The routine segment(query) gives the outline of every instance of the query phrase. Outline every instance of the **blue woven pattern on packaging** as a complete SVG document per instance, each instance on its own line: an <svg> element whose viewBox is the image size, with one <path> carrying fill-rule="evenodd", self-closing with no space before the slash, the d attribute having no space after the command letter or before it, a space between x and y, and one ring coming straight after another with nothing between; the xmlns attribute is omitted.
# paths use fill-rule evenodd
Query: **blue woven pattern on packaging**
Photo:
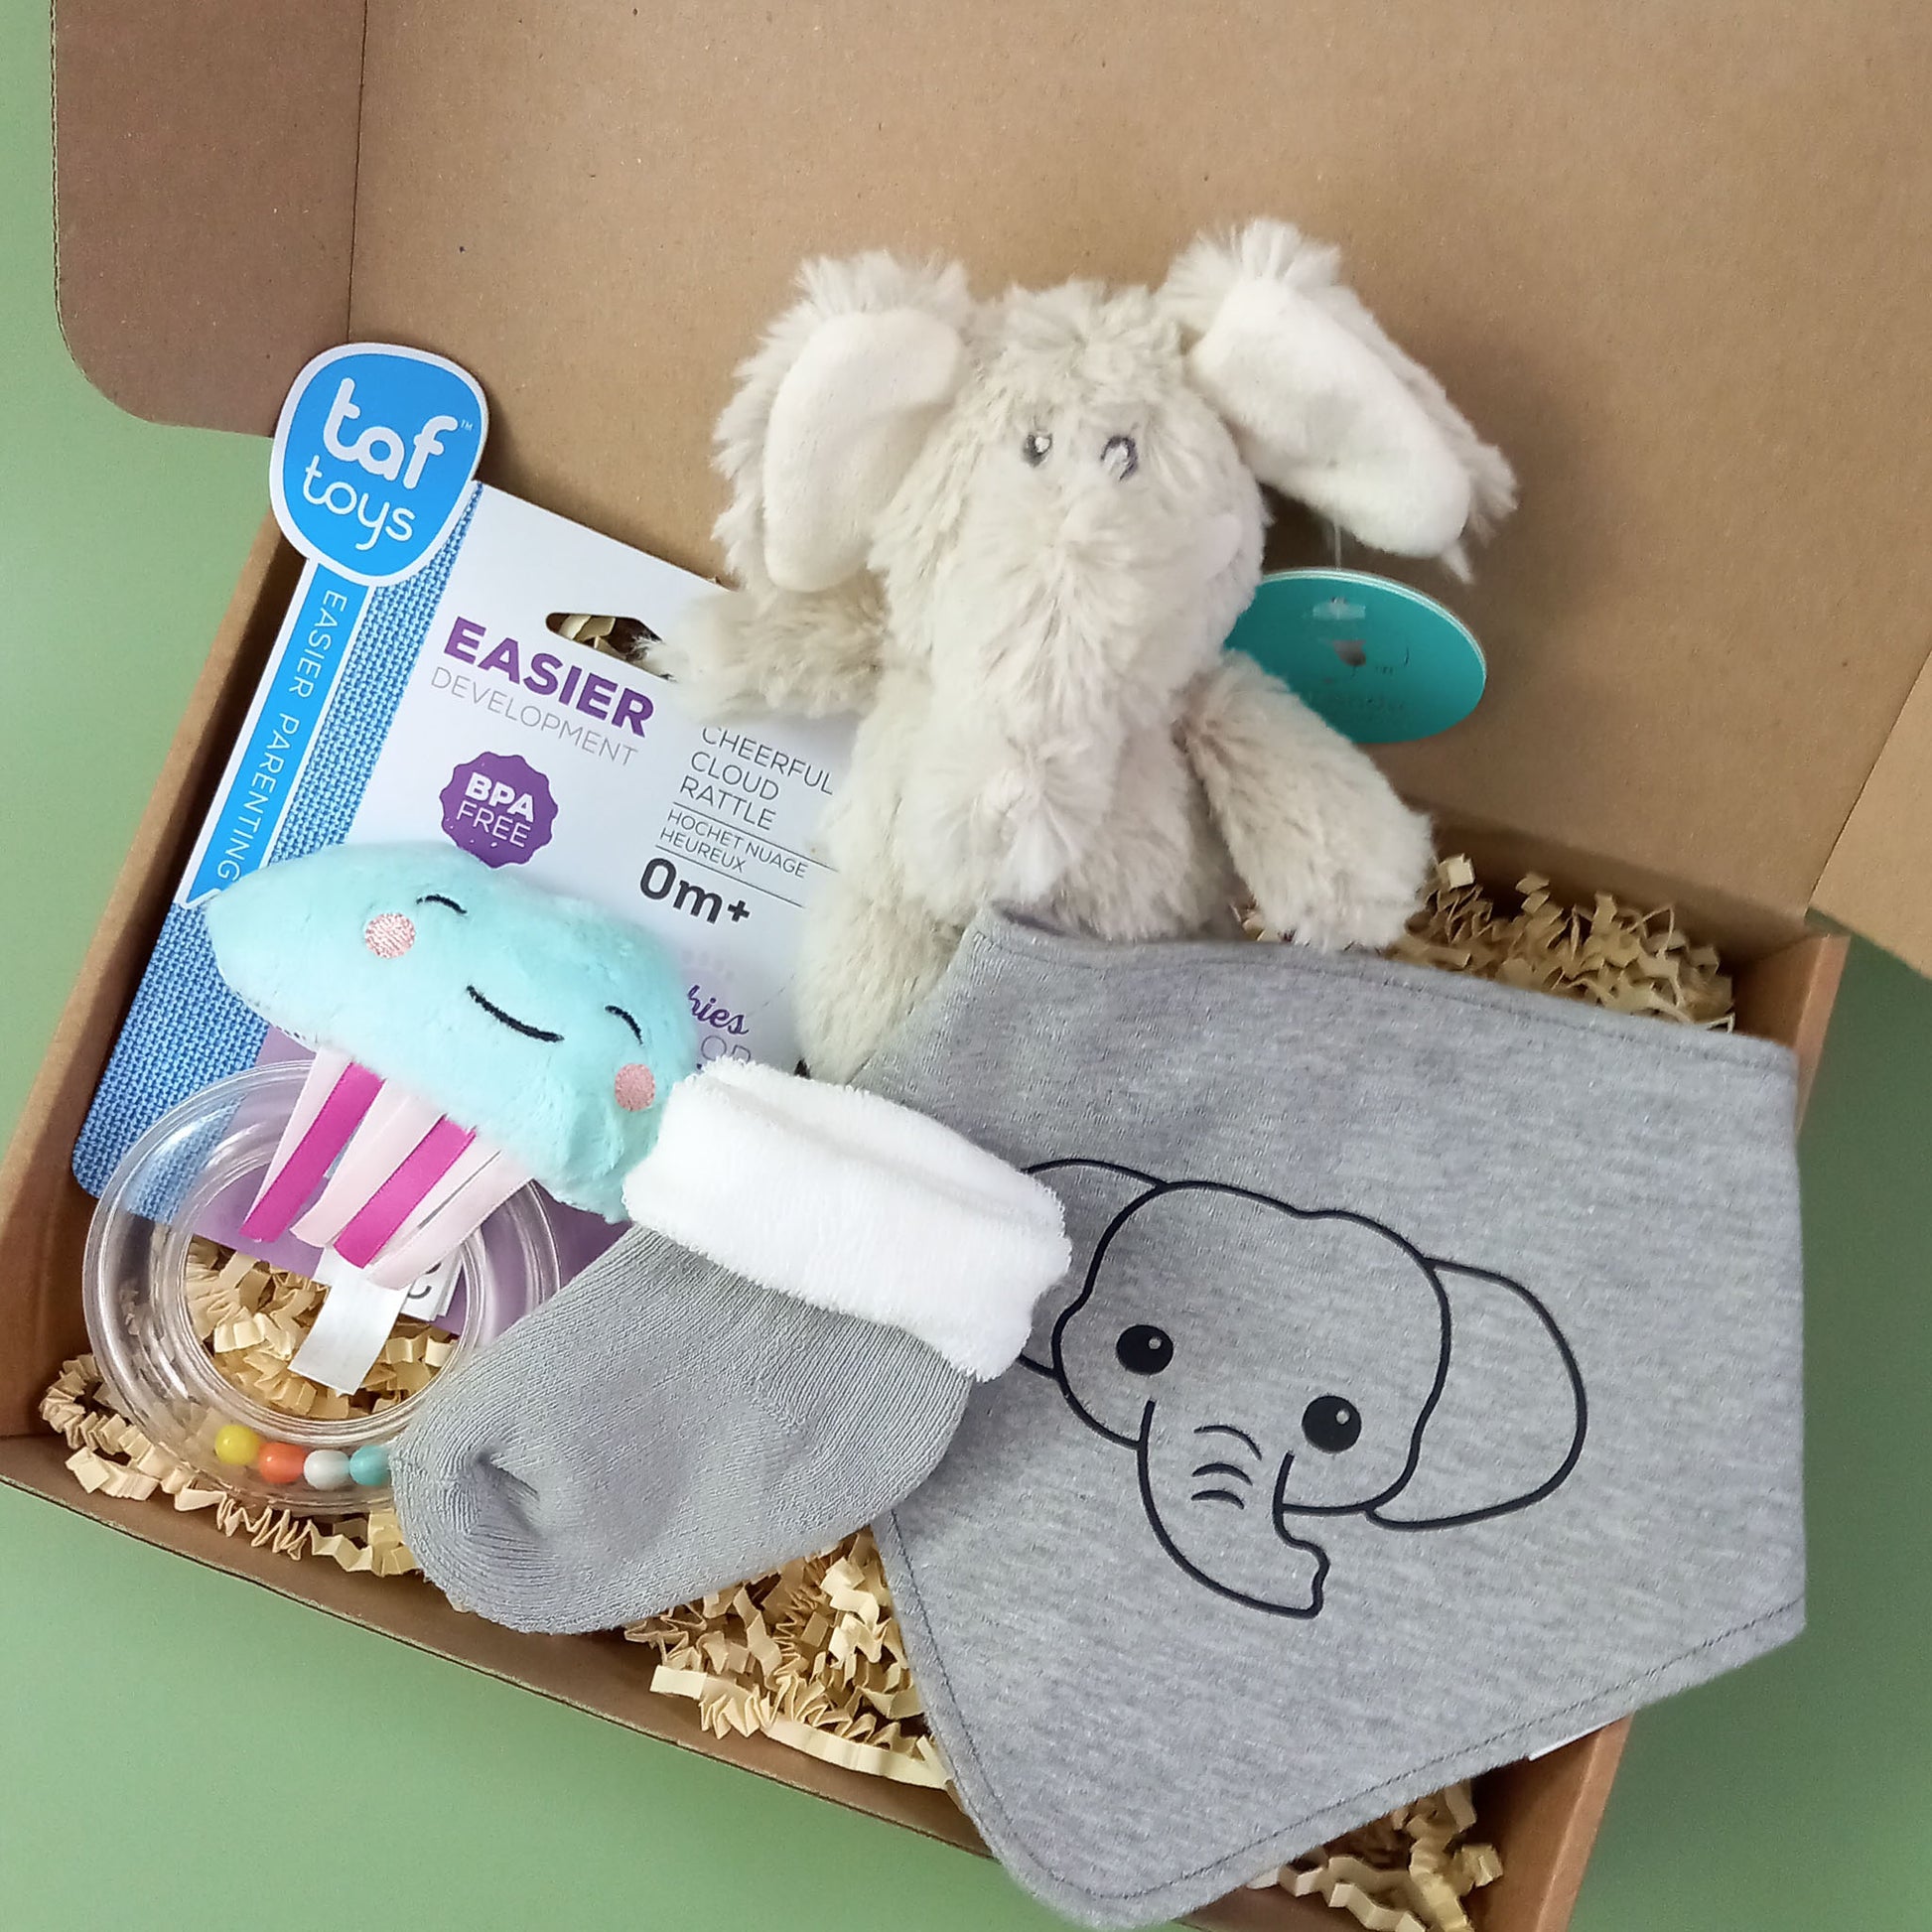
<svg viewBox="0 0 1932 1932"><path fill-rule="evenodd" d="M75 1146L72 1169L83 1189L97 1195L126 1151L164 1112L209 1083L252 1065L266 1035L266 1024L231 994L217 973L200 909L173 903ZM341 680L273 845L271 863L340 842L350 825L469 526L477 498L476 490L449 541L414 578L371 592Z"/></svg>

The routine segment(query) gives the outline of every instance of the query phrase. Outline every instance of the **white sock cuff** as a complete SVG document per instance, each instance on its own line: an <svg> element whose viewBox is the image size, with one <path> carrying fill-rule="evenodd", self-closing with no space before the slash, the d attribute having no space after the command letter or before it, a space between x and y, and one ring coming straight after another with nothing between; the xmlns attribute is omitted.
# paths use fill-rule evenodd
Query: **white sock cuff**
<svg viewBox="0 0 1932 1932"><path fill-rule="evenodd" d="M750 1280L812 1304L903 1329L977 1380L991 1379L1009 1367L1029 1338L1034 1304L1071 1263L1061 1203L1050 1189L938 1123L869 1092L796 1077L757 1063L722 1061L675 1084L668 1096L657 1143L624 1181L624 1204L634 1220Z"/></svg>

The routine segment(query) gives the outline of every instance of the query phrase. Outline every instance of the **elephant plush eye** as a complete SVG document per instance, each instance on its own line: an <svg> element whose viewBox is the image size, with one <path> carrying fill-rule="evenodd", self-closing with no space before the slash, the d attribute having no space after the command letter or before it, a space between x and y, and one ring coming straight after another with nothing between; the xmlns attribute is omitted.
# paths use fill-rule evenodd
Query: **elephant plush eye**
<svg viewBox="0 0 1932 1932"><path fill-rule="evenodd" d="M1052 447L1052 437L1048 433L1036 430L1027 434L1022 443L1022 453L1027 463L1032 467L1038 467L1045 459Z"/></svg>
<svg viewBox="0 0 1932 1932"><path fill-rule="evenodd" d="M1362 1426L1360 1414L1348 1401L1336 1395L1324 1395L1311 1402L1305 1410L1302 1420L1303 1434L1312 1447L1328 1453L1338 1453L1351 1448L1359 1438Z"/></svg>
<svg viewBox="0 0 1932 1932"><path fill-rule="evenodd" d="M1170 1365L1173 1356L1173 1342L1168 1332L1156 1325L1141 1323L1128 1327L1118 1336L1115 1353L1122 1366L1132 1373L1145 1376L1159 1375Z"/></svg>
<svg viewBox="0 0 1932 1932"><path fill-rule="evenodd" d="M1102 467L1116 480L1123 482L1134 475L1138 467L1138 447L1134 437L1124 434L1118 434L1109 438L1103 447L1101 458Z"/></svg>

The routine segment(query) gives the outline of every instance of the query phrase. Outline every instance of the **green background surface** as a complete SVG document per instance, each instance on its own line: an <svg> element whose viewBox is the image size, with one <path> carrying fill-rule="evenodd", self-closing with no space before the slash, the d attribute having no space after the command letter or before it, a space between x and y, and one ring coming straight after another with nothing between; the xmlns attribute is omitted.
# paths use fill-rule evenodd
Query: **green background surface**
<svg viewBox="0 0 1932 1932"><path fill-rule="evenodd" d="M1006 1932L1057 1924L983 1863L640 1738L132 1542L40 1501L0 1490L0 1932L93 1924L188 1932L763 1924L828 1930L860 1924ZM1932 990L1869 947L1855 954L1803 1151L1808 1184L1811 1631L1781 1654L1640 1717L1576 1921L1581 1932L1932 1927L1932 1669L1928 1669L1927 1388L1931 1379ZM262 443L135 423L94 393L66 356L52 307L47 20L36 6L0 0L0 1132L13 1122L265 501Z"/></svg>

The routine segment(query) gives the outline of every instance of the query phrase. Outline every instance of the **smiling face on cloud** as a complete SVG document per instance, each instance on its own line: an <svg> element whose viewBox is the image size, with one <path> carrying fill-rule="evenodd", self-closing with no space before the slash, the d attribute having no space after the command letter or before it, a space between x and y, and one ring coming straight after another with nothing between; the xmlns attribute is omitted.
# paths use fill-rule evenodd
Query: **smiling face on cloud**
<svg viewBox="0 0 1932 1932"><path fill-rule="evenodd" d="M598 907L543 891L450 847L349 844L270 867L229 887L207 905L207 928L221 976L248 1006L305 1045L340 1050L513 1155L558 1198L618 1220L623 1217L621 1182L655 1141L663 1098L696 1064L696 1039L682 977L668 954L644 933Z"/></svg>

